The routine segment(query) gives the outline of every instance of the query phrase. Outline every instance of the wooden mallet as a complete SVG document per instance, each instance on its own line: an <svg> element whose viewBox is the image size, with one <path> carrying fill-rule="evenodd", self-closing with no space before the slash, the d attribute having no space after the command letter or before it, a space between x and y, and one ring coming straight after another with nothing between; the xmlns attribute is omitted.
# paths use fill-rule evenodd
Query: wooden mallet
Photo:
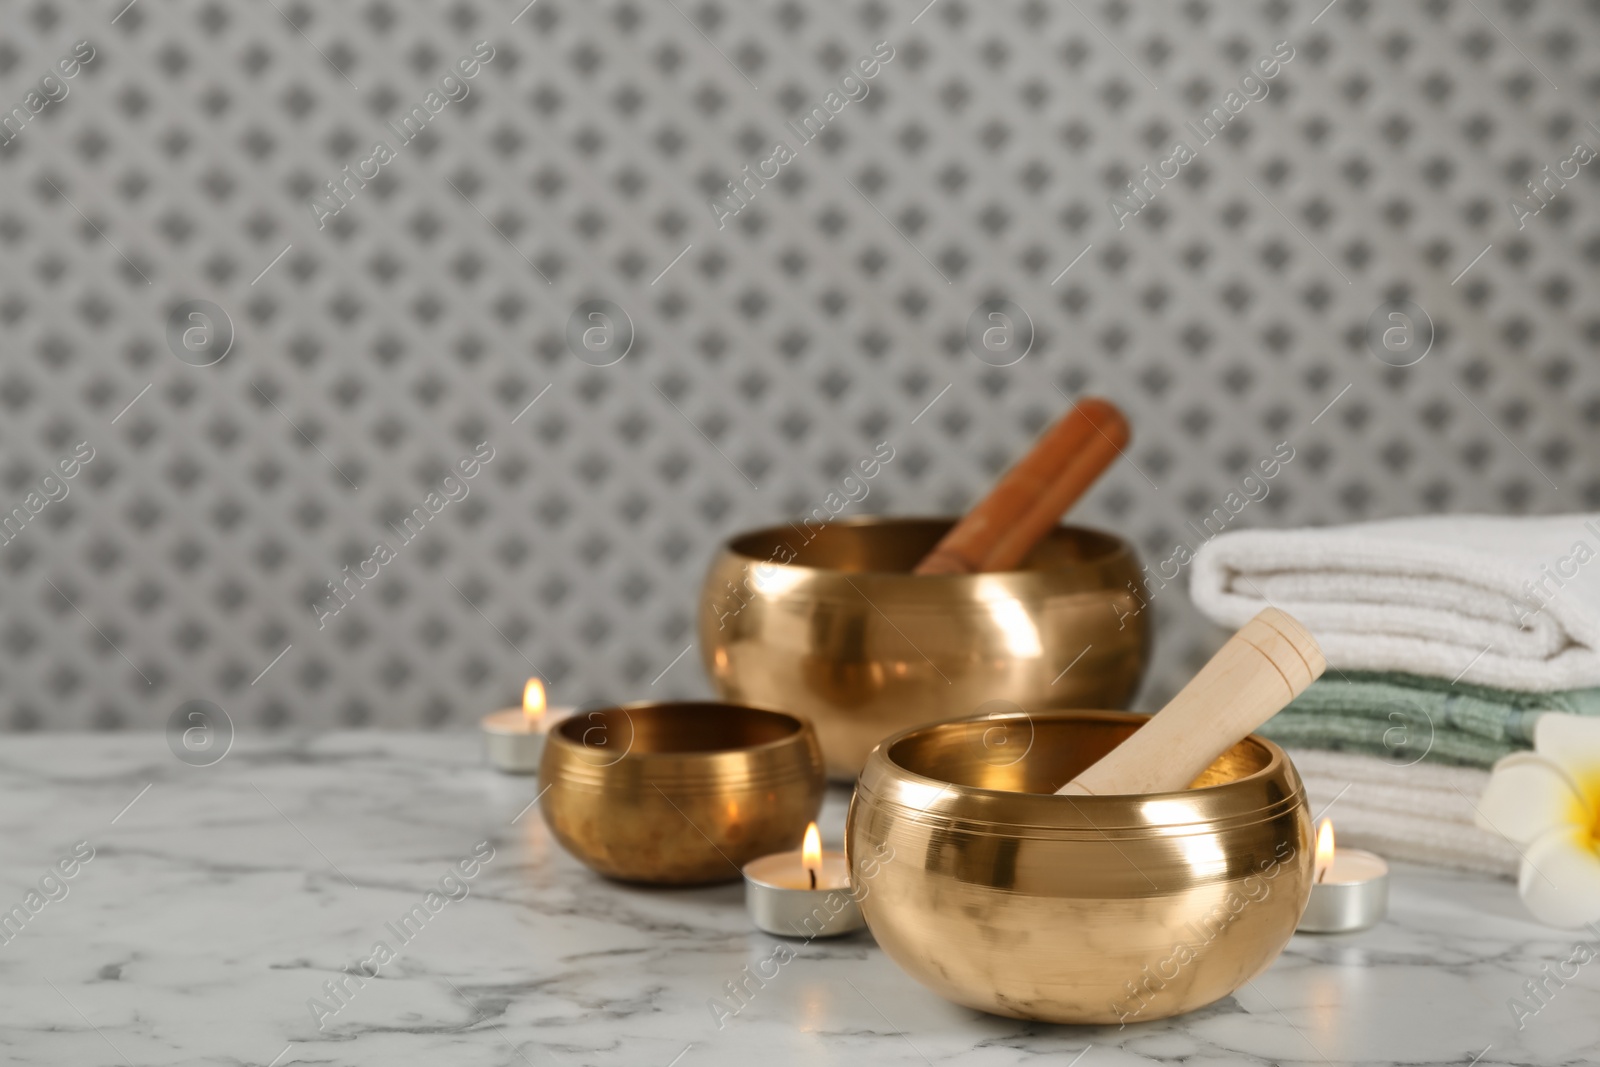
<svg viewBox="0 0 1600 1067"><path fill-rule="evenodd" d="M1065 513L1119 455L1130 439L1130 428L1124 415L1109 401L1088 396L1050 427L980 502L969 511L912 570L919 575L959 574L1002 571L1016 568Z"/></svg>
<svg viewBox="0 0 1600 1067"><path fill-rule="evenodd" d="M1325 670L1326 661L1315 639L1295 618L1273 607L1263 610L1236 632L1167 705L1103 758L1057 790L1057 794L1133 794L1183 790L1228 749L1255 730L1295 698Z"/></svg>

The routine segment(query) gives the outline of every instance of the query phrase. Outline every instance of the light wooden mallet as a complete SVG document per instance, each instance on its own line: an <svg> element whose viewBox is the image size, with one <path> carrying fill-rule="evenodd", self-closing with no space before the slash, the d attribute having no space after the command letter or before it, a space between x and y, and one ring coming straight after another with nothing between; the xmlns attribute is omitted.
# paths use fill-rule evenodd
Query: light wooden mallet
<svg viewBox="0 0 1600 1067"><path fill-rule="evenodd" d="M1108 754L1055 792L1059 794L1133 794L1184 790L1222 753L1266 722L1323 673L1327 663L1315 639L1295 618L1275 608L1265 609L1244 625L1164 708Z"/></svg>

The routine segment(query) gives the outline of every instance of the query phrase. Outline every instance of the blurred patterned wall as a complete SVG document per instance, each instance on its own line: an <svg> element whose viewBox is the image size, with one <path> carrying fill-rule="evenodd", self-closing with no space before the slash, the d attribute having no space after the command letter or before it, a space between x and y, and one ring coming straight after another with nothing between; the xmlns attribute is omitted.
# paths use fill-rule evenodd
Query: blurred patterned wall
<svg viewBox="0 0 1600 1067"><path fill-rule="evenodd" d="M528 672L545 674L559 702L704 693L691 627L696 588L714 545L732 531L809 512L881 441L896 454L851 513L959 511L1080 392L1111 395L1134 416L1136 443L1074 515L1123 532L1159 560L1280 442L1295 456L1236 526L1329 523L1424 511L1557 511L1600 506L1600 318L1590 300L1600 249L1592 148L1600 146L1600 18L1593 3L972 2L734 3L667 0L327 4L38 1L0 6L0 184L0 542L0 718L13 729L156 726L188 699L212 700L248 727L463 724L515 698ZM1221 638L1170 591L1156 600L1160 655L1139 704L1156 705Z"/></svg>

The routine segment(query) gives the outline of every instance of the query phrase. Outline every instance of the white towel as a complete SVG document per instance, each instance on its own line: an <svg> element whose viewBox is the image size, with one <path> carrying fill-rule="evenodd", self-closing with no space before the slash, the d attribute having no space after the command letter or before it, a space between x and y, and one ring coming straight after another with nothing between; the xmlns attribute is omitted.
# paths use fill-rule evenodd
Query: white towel
<svg viewBox="0 0 1600 1067"><path fill-rule="evenodd" d="M1517 850L1507 841L1476 826L1474 807L1488 782L1488 770L1432 764L1397 765L1373 756L1321 750L1295 749L1288 751L1303 780L1314 815L1325 813L1334 821L1336 845L1368 849L1392 859L1512 877L1516 875L1521 860Z"/></svg>
<svg viewBox="0 0 1600 1067"><path fill-rule="evenodd" d="M1200 548L1192 566L1190 593L1200 611L1220 624L1237 628L1269 603L1296 616L1317 637L1332 668L1403 671L1507 689L1542 691L1600 686L1600 514L1544 517L1442 516L1385 521L1317 529L1224 532Z"/></svg>

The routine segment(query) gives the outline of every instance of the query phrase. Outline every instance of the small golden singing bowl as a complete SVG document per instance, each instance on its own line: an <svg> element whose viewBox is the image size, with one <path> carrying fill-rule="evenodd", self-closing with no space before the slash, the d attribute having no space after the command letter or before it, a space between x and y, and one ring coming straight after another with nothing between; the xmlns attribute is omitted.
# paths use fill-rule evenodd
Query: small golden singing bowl
<svg viewBox="0 0 1600 1067"><path fill-rule="evenodd" d="M1058 1023L1142 1022L1192 1010L1224 997L1267 968L1290 939L1310 893L1314 862L1310 816L1300 778L1280 747L1253 735L1226 752L1186 791L1140 795L1058 796L1052 793L1137 729L1144 717L1120 712L1054 711L934 724L904 732L878 745L869 758L847 816L846 846L854 890L877 944L910 975L949 1000L998 1015Z"/></svg>
<svg viewBox="0 0 1600 1067"><path fill-rule="evenodd" d="M538 773L544 784L540 810L557 840L579 860L603 875L623 880L664 885L701 884L739 880L743 864L758 857L798 847L821 806L826 783L821 753L813 727L795 715L728 704L686 702L632 704L573 714L550 731Z"/></svg>
<svg viewBox="0 0 1600 1067"><path fill-rule="evenodd" d="M1150 653L1149 615L1136 596L1142 574L1132 547L1110 534L1079 527L1058 527L1034 550L1023 570L975 575L916 576L908 572L953 524L954 519L862 518L823 525L794 524L747 532L724 544L707 573L698 610L699 645L707 672L722 699L804 715L816 726L831 777L854 779L877 741L909 726L983 711L1125 706L1138 689Z"/></svg>

